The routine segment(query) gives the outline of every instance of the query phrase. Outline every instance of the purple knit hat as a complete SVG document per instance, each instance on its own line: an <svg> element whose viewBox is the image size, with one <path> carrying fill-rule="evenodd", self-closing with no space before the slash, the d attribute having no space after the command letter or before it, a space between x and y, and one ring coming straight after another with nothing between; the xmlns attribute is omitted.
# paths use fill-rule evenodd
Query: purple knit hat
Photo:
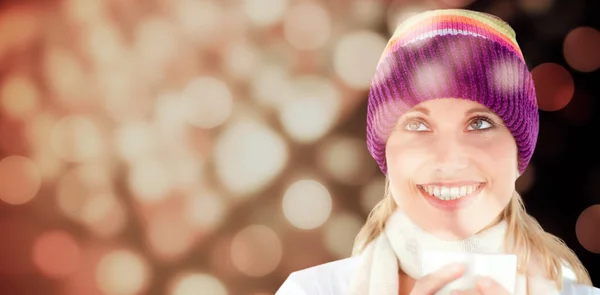
<svg viewBox="0 0 600 295"><path fill-rule="evenodd" d="M398 27L389 41L381 57L372 81L368 97L367 130L367 142L368 150L379 166L383 174L387 174L385 150L387 140L398 119L407 111L422 102L438 98L460 98L477 102L487 107L501 118L515 139L518 150L518 167L520 174L524 172L532 156L537 140L539 125L539 116L535 90L533 80L516 40L514 30L502 20L489 14L467 10L453 9L447 9L423 12L406 20Z"/></svg>

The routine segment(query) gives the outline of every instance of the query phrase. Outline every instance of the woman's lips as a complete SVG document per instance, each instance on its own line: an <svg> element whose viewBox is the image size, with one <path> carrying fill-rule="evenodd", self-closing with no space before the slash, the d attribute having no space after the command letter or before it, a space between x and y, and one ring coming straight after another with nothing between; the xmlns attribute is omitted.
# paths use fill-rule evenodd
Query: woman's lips
<svg viewBox="0 0 600 295"><path fill-rule="evenodd" d="M418 189L421 193L426 201L432 206L438 209L446 211L455 211L469 206L480 194L485 187L485 183L477 183L479 184L463 185L459 186L453 185L431 186L433 185L417 185Z"/></svg>

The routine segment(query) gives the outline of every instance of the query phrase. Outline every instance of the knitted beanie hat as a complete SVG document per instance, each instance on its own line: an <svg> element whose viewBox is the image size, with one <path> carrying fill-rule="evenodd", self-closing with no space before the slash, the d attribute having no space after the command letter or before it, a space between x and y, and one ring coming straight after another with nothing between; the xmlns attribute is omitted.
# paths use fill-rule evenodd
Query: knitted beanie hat
<svg viewBox="0 0 600 295"><path fill-rule="evenodd" d="M388 43L379 61L371 85L368 97L367 130L366 136L368 150L379 166L383 174L387 174L385 150L387 140L398 119L408 110L422 102L438 98L455 98L471 100L482 104L498 115L513 135L518 149L518 170L522 174L530 161L537 141L539 122L539 117L535 90L532 78L516 40L514 30L505 22L499 18L486 13L457 9L444 9L424 12L411 17L398 26Z"/></svg>

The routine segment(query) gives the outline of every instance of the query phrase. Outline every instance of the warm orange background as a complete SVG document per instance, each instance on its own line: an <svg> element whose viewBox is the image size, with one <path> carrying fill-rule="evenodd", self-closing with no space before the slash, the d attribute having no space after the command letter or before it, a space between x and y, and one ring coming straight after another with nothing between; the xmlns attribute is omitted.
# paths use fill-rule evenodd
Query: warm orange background
<svg viewBox="0 0 600 295"><path fill-rule="evenodd" d="M600 231L600 195L597 183L598 153L593 144L599 127L594 107L599 96L600 34L590 1L527 0L513 1L438 0L434 1L319 0L77 0L41 1L2 1L0 8L0 201L0 294L120 295L139 294L272 295L290 272L348 256L355 236L374 203L383 195L383 178L364 145L366 94L376 63L396 23L420 10L444 7L467 7L495 14L512 23L537 83L539 105L543 113L539 145L530 168L517 184L533 214L548 229L567 241L589 268L595 282L600 284Z"/></svg>

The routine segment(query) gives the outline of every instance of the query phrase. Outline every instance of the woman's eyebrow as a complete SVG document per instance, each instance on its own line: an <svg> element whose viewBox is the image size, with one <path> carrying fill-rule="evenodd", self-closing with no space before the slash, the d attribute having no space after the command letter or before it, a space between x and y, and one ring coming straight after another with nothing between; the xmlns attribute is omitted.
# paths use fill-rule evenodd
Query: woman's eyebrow
<svg viewBox="0 0 600 295"><path fill-rule="evenodd" d="M429 115L430 113L428 109L423 107L416 107L406 112L405 114L414 113L422 113L426 115Z"/></svg>
<svg viewBox="0 0 600 295"><path fill-rule="evenodd" d="M471 109L470 109L465 112L465 116L475 113L484 113L495 114L487 108L483 107L476 107Z"/></svg>

